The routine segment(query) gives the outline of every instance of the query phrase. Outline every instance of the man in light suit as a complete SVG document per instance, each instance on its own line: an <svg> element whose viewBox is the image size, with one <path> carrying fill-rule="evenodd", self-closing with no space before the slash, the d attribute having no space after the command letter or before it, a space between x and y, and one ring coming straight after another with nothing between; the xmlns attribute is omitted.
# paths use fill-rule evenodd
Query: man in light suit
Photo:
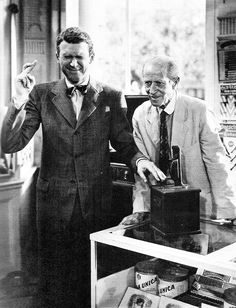
<svg viewBox="0 0 236 308"><path fill-rule="evenodd" d="M177 88L179 80L179 75L178 68L175 62L172 58L165 56L158 56L147 61L143 68L143 76L144 84L149 100L145 102L136 109L133 116L133 133L136 144L141 152L147 157L159 166L160 136L160 115L163 109L167 114L166 120L168 133L168 141L170 148L174 145L178 145L181 151L182 173L183 182L195 188L201 188L200 199L200 213L201 217L210 218L236 218L236 204L235 189L232 184L228 161L218 133L219 127L213 113L204 101L178 93ZM122 222L124 224L135 223L147 217L150 210L150 189L148 184L141 181L137 174L133 195L133 210L134 214L125 218ZM162 177L168 176L168 174L162 174Z"/></svg>
<svg viewBox="0 0 236 308"><path fill-rule="evenodd" d="M40 307L90 307L89 297L90 293L89 283L90 279L89 233L108 227L112 223L111 192L111 179L109 153L109 144L122 155L127 164L131 164L145 181L144 171L148 170L158 179L159 169L143 155L139 153L132 136L125 114L125 102L121 92L93 79L90 75L89 69L94 57L93 44L88 34L77 27L67 29L58 35L56 56L65 77L58 81L36 85L33 76L29 73L37 63L26 64L22 73L16 77L16 94L5 118L2 129L2 147L5 153L16 152L24 148L42 124L43 140L40 172L37 182L37 224L38 228L40 289L43 296L43 302Z"/></svg>

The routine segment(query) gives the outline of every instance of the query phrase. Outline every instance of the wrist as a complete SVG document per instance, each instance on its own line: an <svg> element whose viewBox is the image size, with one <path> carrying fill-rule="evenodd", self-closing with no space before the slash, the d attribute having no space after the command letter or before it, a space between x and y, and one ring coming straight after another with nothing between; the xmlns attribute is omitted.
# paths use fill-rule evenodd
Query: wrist
<svg viewBox="0 0 236 308"><path fill-rule="evenodd" d="M22 97L18 96L13 96L12 98L12 102L15 108L19 110L20 109L23 107L28 100L29 99L24 96L23 97L21 96Z"/></svg>
<svg viewBox="0 0 236 308"><path fill-rule="evenodd" d="M148 161L150 161L145 157L141 157L137 159L136 162L136 167L137 167L139 162L143 160Z"/></svg>

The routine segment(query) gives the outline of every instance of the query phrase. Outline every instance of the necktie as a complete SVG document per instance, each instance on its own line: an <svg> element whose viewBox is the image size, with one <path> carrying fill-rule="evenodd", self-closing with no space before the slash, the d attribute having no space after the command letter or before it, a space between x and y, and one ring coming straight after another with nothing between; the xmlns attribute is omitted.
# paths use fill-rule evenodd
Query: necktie
<svg viewBox="0 0 236 308"><path fill-rule="evenodd" d="M163 109L160 115L160 144L159 163L159 167L166 175L169 168L169 152L168 133L166 122L166 116L167 114Z"/></svg>
<svg viewBox="0 0 236 308"><path fill-rule="evenodd" d="M85 95L87 92L87 85L80 85L82 86L77 86L71 87L67 89L66 93L69 98L71 98L75 91L77 90L83 95Z"/></svg>
<svg viewBox="0 0 236 308"><path fill-rule="evenodd" d="M67 96L71 99L73 106L74 111L76 116L76 119L77 121L81 110L83 99L83 94L84 96L87 92L87 87L86 85L84 86L75 86L67 89Z"/></svg>

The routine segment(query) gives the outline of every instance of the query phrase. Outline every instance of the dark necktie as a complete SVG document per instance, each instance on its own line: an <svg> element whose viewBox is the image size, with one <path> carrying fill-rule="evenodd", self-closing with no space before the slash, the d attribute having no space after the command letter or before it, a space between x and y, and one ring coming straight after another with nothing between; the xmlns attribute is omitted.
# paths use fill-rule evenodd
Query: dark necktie
<svg viewBox="0 0 236 308"><path fill-rule="evenodd" d="M166 116L167 114L163 109L160 115L160 144L159 163L159 167L166 175L169 168L169 152L168 133L166 121Z"/></svg>
<svg viewBox="0 0 236 308"><path fill-rule="evenodd" d="M84 95L87 93L87 85L83 85L81 86L76 86L68 88L67 89L66 93L69 98L71 98L75 90L76 92L76 90L80 91L81 94Z"/></svg>

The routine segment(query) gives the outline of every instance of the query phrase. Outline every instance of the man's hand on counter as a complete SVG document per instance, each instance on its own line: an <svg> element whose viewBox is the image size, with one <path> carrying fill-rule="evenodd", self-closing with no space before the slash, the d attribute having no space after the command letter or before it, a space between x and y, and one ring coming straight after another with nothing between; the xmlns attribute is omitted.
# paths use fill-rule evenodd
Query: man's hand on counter
<svg viewBox="0 0 236 308"><path fill-rule="evenodd" d="M150 220L150 212L137 212L125 217L124 217L122 221L119 223L122 225L130 225L139 224L144 222Z"/></svg>

